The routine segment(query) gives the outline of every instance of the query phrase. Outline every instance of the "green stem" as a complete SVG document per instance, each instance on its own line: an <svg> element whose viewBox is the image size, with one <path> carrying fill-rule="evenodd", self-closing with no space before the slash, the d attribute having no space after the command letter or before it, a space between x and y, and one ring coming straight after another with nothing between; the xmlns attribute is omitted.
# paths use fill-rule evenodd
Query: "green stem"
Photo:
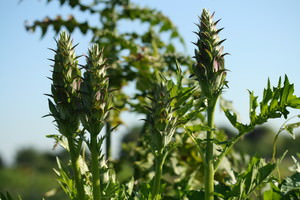
<svg viewBox="0 0 300 200"><path fill-rule="evenodd" d="M288 119L280 126L279 130L276 135L273 141L273 146L272 161L275 162L276 160L276 146L277 140L282 131L286 130L285 129L286 124L291 120L297 117L298 117L298 115L294 115L296 116L293 116Z"/></svg>
<svg viewBox="0 0 300 200"><path fill-rule="evenodd" d="M111 124L112 123L108 122L106 124L106 133L105 137L106 141L106 159L109 160L111 155Z"/></svg>
<svg viewBox="0 0 300 200"><path fill-rule="evenodd" d="M78 161L79 159L79 154L77 151L77 149L74 142L74 138L70 137L68 137L67 140L68 140L70 156L72 169L74 174L75 183L75 187L77 191L77 195L76 199L79 200L84 200L85 198L84 188L83 185L80 170L80 166Z"/></svg>
<svg viewBox="0 0 300 200"><path fill-rule="evenodd" d="M96 200L100 200L101 198L101 189L100 182L99 165L99 152L97 139L97 135L95 134L91 136L91 148L90 146L92 161L91 159L91 163L93 182L92 184L93 188L93 199Z"/></svg>
<svg viewBox="0 0 300 200"><path fill-rule="evenodd" d="M205 180L205 200L214 200L214 175L215 173L214 168L214 164L213 145L213 138L214 118L214 114L216 102L216 100L212 100L209 104L207 110L207 118L208 126L211 130L207 131L207 135L206 139L207 139L206 145L205 158L205 164L206 162L205 168L205 172L204 176Z"/></svg>
<svg viewBox="0 0 300 200"><path fill-rule="evenodd" d="M165 161L165 159L167 155L166 153L159 153L156 158L155 161L155 172L153 184L152 191L152 199L154 200L158 199L158 196L160 193L161 179L163 166Z"/></svg>
<svg viewBox="0 0 300 200"><path fill-rule="evenodd" d="M275 164L276 161L276 144L278 137L281 132L279 131L276 135L273 141L273 147L272 160Z"/></svg>

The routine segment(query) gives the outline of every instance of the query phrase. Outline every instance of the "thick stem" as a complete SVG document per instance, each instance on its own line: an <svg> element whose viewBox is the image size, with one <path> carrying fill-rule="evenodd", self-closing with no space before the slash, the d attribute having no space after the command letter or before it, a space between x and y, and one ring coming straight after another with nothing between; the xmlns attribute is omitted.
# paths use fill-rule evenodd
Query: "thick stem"
<svg viewBox="0 0 300 200"><path fill-rule="evenodd" d="M161 183L162 171L166 156L166 154L161 153L156 157L155 162L155 172L153 184L152 189L152 199L154 200L158 199L158 195L160 194L160 189Z"/></svg>
<svg viewBox="0 0 300 200"><path fill-rule="evenodd" d="M74 174L75 186L75 187L77 191L77 195L76 199L79 200L84 200L85 198L84 188L83 185L80 170L79 161L78 163L79 158L79 154L77 153L76 148L74 142L74 138L70 137L68 137L67 140L68 140L70 156L72 169Z"/></svg>
<svg viewBox="0 0 300 200"><path fill-rule="evenodd" d="M214 117L214 113L216 101L211 101L208 106L207 113L207 118L208 126L211 130L207 131L207 135L206 139L207 139L206 145L205 158L206 165L205 166L205 192L205 200L214 200L214 176L215 172L214 169L213 140Z"/></svg>
<svg viewBox="0 0 300 200"><path fill-rule="evenodd" d="M91 161L93 184L92 182L93 190L93 199L96 200L100 200L101 198L101 188L100 183L99 166L99 152L97 139L97 135L92 135L91 138L91 148L90 146L92 160Z"/></svg>

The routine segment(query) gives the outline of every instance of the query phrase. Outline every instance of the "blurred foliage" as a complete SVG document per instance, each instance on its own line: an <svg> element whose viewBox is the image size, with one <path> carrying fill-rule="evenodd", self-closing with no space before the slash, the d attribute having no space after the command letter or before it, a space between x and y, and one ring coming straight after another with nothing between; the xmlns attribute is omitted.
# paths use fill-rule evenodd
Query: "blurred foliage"
<svg viewBox="0 0 300 200"><path fill-rule="evenodd" d="M275 136L276 132L269 127L267 127L261 126L263 127L258 127L253 131L245 135L245 136L241 141L236 144L235 145L235 150L244 154L248 154L250 156L258 155L259 156L267 159L271 159L272 157L272 152L274 136ZM300 140L300 136L296 136L294 141L287 133L279 137L276 144L279 158L286 150L288 150L287 157L294 155L295 155L300 152L299 148Z"/></svg>
<svg viewBox="0 0 300 200"><path fill-rule="evenodd" d="M2 158L0 154L0 169L2 169L5 165L3 158Z"/></svg>
<svg viewBox="0 0 300 200"><path fill-rule="evenodd" d="M54 168L56 162L55 155L52 154L47 152L40 153L36 150L32 148L26 148L18 151L16 155L15 161L15 165L19 168L25 169L29 169L41 172L48 172L49 174L50 170L48 169Z"/></svg>
<svg viewBox="0 0 300 200"><path fill-rule="evenodd" d="M61 191L53 173L53 168L56 167L56 161L55 157L58 156L62 157L62 159L66 160L65 152L59 152L58 154L54 154L51 152L41 152L33 148L25 148L19 150L16 154L15 160L12 166L8 166L0 169L0 192L4 193L8 190L12 195L13 193L12 197L17 198L17 194L23 197L21 198L24 200L40 199L49 191L57 190L57 194L55 197L47 198L48 199L64 199L66 198L65 194Z"/></svg>

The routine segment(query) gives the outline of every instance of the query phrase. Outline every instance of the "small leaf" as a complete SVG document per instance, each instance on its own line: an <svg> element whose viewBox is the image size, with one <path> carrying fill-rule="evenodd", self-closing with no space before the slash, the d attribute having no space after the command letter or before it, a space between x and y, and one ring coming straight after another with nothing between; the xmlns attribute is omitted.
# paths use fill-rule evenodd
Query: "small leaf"
<svg viewBox="0 0 300 200"><path fill-rule="evenodd" d="M289 177L285 178L281 185L281 192L285 195L293 191L298 191L298 195L300 192L300 173L298 172L296 172L296 173Z"/></svg>
<svg viewBox="0 0 300 200"><path fill-rule="evenodd" d="M186 129L191 132L206 131L212 130L209 128L210 127L200 124L199 125L187 126L185 126Z"/></svg>
<svg viewBox="0 0 300 200"><path fill-rule="evenodd" d="M272 189L274 188L272 188L269 190L264 192L263 197L264 197L263 200L281 200L281 195L277 192Z"/></svg>
<svg viewBox="0 0 300 200"><path fill-rule="evenodd" d="M296 98L298 97L291 99L288 100L288 105L293 108L299 109L300 107L300 98Z"/></svg>
<svg viewBox="0 0 300 200"><path fill-rule="evenodd" d="M294 129L299 128L300 126L300 122L298 122L294 123L288 124L284 127L293 139L295 139Z"/></svg>

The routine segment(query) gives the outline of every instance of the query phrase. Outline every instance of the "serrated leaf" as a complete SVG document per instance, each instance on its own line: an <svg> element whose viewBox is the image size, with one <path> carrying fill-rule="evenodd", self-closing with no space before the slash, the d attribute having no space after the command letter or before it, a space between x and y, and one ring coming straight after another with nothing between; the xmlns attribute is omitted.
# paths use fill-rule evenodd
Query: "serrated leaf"
<svg viewBox="0 0 300 200"><path fill-rule="evenodd" d="M233 191L232 195L235 196L235 192L240 191L237 193L241 195L239 195L239 199L244 199L252 193L257 187L261 186L268 181L268 178L274 170L276 166L277 165L273 163L269 163L265 164L264 160L260 158L254 157L253 157L250 162L248 166L248 169L239 176L239 182L233 186Z"/></svg>

